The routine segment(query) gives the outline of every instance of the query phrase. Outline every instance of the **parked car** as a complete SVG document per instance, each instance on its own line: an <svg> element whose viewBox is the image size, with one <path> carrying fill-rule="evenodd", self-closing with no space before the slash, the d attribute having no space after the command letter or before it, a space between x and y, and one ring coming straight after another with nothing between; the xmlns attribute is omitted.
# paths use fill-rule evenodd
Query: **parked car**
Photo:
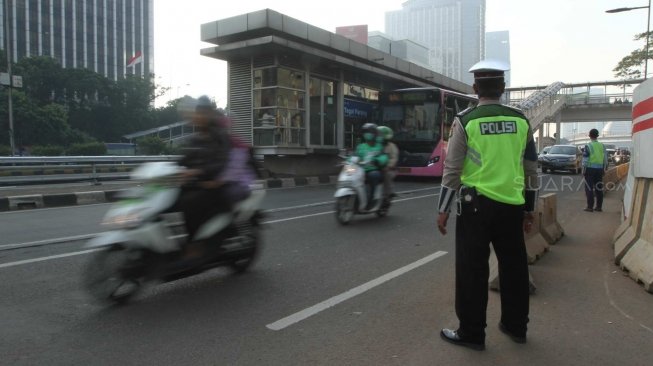
<svg viewBox="0 0 653 366"><path fill-rule="evenodd" d="M582 169L582 152L577 146L571 145L553 145L547 154L542 156L540 163L543 173L556 170L566 170L576 174L580 173Z"/></svg>
<svg viewBox="0 0 653 366"><path fill-rule="evenodd" d="M545 146L540 152L538 155L538 167L541 167L541 161L544 156L547 155L552 146Z"/></svg>

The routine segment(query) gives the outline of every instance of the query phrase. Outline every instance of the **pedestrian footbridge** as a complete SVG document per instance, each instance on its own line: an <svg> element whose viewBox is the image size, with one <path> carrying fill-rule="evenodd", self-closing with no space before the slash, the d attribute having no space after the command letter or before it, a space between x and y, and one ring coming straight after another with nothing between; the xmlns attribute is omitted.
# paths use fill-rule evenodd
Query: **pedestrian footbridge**
<svg viewBox="0 0 653 366"><path fill-rule="evenodd" d="M626 121L631 121L633 89L641 83L643 79L636 80L575 83L570 84L561 82L555 82L547 86L540 86L507 88L503 102L522 109L529 119L533 131L539 134L539 140L541 144L545 123L556 123L556 131L561 131L560 123ZM559 141L559 134L555 140Z"/></svg>

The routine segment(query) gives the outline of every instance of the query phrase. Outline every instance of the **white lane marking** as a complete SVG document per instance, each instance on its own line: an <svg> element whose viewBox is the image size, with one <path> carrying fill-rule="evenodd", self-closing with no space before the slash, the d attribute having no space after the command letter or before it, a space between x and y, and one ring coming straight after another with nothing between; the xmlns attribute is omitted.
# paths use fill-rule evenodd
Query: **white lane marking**
<svg viewBox="0 0 653 366"><path fill-rule="evenodd" d="M5 263L0 265L0 269L3 268L10 267L18 265L31 263L60 258L75 255L79 255L93 252L102 249L92 249L94 250L89 250L58 255L53 256L36 258L22 261ZM336 211L328 211L319 213L294 217L283 219L275 220L264 222L264 224L269 224L300 219L334 213ZM432 194L415 197L406 198L397 200L393 200L393 202L399 202L423 198L435 196L439 196L439 192L435 194ZM89 234L92 236L99 235L97 234Z"/></svg>
<svg viewBox="0 0 653 366"><path fill-rule="evenodd" d="M270 324L266 325L267 328L276 331L281 330L338 304L352 298L386 282L391 280L428 263L447 254L447 252L439 251L410 264L349 290L310 307L293 314Z"/></svg>
<svg viewBox="0 0 653 366"><path fill-rule="evenodd" d="M26 247L33 247L42 246L59 243L63 243L72 241L85 240L89 239L98 235L99 233L93 234L85 234L73 236L50 239L28 242L12 244L6 244L0 245L0 251L12 249L16 249Z"/></svg>
<svg viewBox="0 0 653 366"><path fill-rule="evenodd" d="M333 210L331 211L317 213L299 216L281 219L274 220L263 222L263 224L270 224L288 221L306 218L324 215L336 213ZM440 193L434 193L436 194L431 194L414 197L392 200L393 203L411 200L429 197L436 196Z"/></svg>
<svg viewBox="0 0 653 366"><path fill-rule="evenodd" d="M102 250L103 249L92 249L88 250L67 253L56 255L36 258L18 261L0 264L0 269L3 268L11 267L26 264L45 261L55 259L68 257L86 254Z"/></svg>
<svg viewBox="0 0 653 366"><path fill-rule="evenodd" d="M264 209L264 213L271 213L284 211L297 209L310 208L332 204L335 202L332 200L320 202L301 205L284 207L265 210ZM440 189L439 185L438 187L434 187L426 188L397 192L398 195L415 193L429 190ZM397 200L393 200L396 202Z"/></svg>

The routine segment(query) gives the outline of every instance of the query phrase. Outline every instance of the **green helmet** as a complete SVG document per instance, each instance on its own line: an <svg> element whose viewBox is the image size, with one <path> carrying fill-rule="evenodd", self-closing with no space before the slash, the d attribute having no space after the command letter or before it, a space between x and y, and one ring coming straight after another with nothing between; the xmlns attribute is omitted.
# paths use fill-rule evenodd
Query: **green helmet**
<svg viewBox="0 0 653 366"><path fill-rule="evenodd" d="M377 128L379 135L380 135L387 141L391 140L393 137L393 133L392 129L386 126L380 126Z"/></svg>

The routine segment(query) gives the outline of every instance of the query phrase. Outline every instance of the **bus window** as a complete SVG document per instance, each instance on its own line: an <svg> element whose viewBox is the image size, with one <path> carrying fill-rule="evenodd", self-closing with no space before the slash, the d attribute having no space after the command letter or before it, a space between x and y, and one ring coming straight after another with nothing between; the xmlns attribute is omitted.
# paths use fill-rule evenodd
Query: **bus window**
<svg viewBox="0 0 653 366"><path fill-rule="evenodd" d="M444 141L447 141L449 137L452 124L455 117L458 112L456 98L452 95L445 95L445 111L443 123L443 135L442 137Z"/></svg>
<svg viewBox="0 0 653 366"><path fill-rule="evenodd" d="M392 105L384 107L380 123L393 129L395 137L395 141L410 141L414 140L433 141L434 144L439 137L439 135L436 123L437 117L437 103L425 103L421 105L406 104L408 105Z"/></svg>

